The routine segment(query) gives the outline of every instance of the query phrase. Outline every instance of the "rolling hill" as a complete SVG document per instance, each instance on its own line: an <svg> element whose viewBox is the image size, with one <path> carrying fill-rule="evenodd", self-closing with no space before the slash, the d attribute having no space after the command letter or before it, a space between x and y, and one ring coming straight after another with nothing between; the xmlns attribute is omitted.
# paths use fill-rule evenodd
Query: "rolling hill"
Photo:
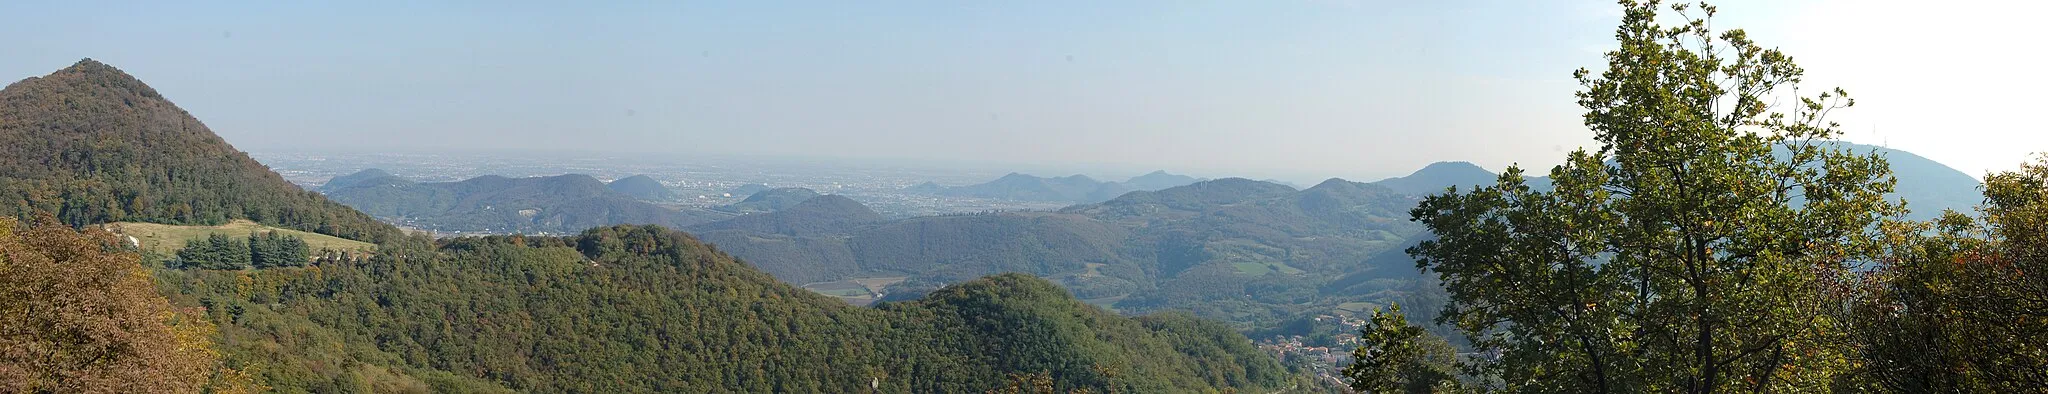
<svg viewBox="0 0 2048 394"><path fill-rule="evenodd" d="M885 221L882 216L859 202L840 195L820 195L801 201L787 208L765 213L752 214L721 221L689 227L691 231L741 230L762 233L798 236L831 234L848 232L859 226Z"/></svg>
<svg viewBox="0 0 2048 394"><path fill-rule="evenodd" d="M72 226L124 221L187 225L220 225L239 218L264 224L364 241L376 241L400 235L396 228L292 184L215 135L204 124L146 84L109 65L87 59L46 76L25 79L0 90L0 214L21 217L48 211Z"/></svg>
<svg viewBox="0 0 2048 394"><path fill-rule="evenodd" d="M651 226L599 227L568 238L505 236L451 239L438 245L393 246L393 253L416 257L320 261L317 269L270 269L246 274L267 285L239 295L231 284L243 280L235 272L200 270L167 274L175 302L188 305L203 301L240 315L219 314L233 353L265 365L264 379L280 389L325 391L352 381L397 386L413 383L440 391L500 388L528 392L711 392L738 391L857 392L873 385L887 392L973 392L997 387L1011 374L1049 372L1061 388L1088 388L1096 391L1161 392L1278 388L1286 371L1241 335L1219 324L1172 314L1127 318L1085 304L1041 279L1016 274L981 278L950 286L922 299L863 308L773 280L682 233ZM295 345L281 348L272 330L286 330Z"/></svg>
<svg viewBox="0 0 2048 394"><path fill-rule="evenodd" d="M751 194L740 202L712 208L714 210L726 212L745 214L777 211L792 207L820 195L811 189L798 187L764 189Z"/></svg>
<svg viewBox="0 0 2048 394"><path fill-rule="evenodd" d="M676 199L677 195L661 183L646 175L635 175L629 177L618 179L608 183L607 187L613 191L644 201L667 201Z"/></svg>
<svg viewBox="0 0 2048 394"><path fill-rule="evenodd" d="M1498 175L1471 163L1459 161L1460 162L1439 162L1430 164L1408 176L1385 179L1374 183L1383 186L1400 193L1418 196L1441 193L1447 188L1455 186L1464 191L1472 190L1473 186L1489 186L1495 184Z"/></svg>
<svg viewBox="0 0 2048 394"><path fill-rule="evenodd" d="M483 176L461 181L420 183L389 176L360 179L351 174L352 182L336 188L324 189L328 197L378 217L389 218L423 228L445 231L507 233L516 232L544 232L565 233L593 227L620 224L655 224L678 227L714 221L728 215L699 210L675 210L640 201L586 175L569 174L549 177L514 178Z"/></svg>

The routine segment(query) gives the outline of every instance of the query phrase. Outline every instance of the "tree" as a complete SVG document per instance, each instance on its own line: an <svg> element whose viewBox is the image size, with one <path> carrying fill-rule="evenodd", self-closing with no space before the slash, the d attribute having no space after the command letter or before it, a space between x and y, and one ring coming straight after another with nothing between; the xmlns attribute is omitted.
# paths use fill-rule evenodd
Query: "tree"
<svg viewBox="0 0 2048 394"><path fill-rule="evenodd" d="M1842 318L1843 284L1876 253L1876 225L1903 212L1901 205L1886 198L1894 183L1883 158L1850 152L1827 141L1841 133L1826 115L1854 104L1841 89L1800 97L1803 71L1786 54L1754 44L1742 30L1714 31L1712 6L1623 1L1625 12L1604 72L1577 71L1585 124L1596 133L1598 151L1577 150L1550 172L1553 191L1531 189L1519 167L1509 168L1495 185L1427 197L1411 214L1440 237L1409 249L1421 268L1439 273L1452 299L1440 318L1465 332L1479 349L1501 354L1473 366L1515 392L1711 392L1739 390L1806 391L1825 389L1850 368ZM1658 20L1669 9L1682 24L1663 27ZM1798 102L1788 108L1773 107L1774 101Z"/></svg>
<svg viewBox="0 0 2048 394"><path fill-rule="evenodd" d="M251 233L247 239L251 265L257 268L284 267L292 267L303 266L309 261L308 248L307 244L299 237L287 235L280 235L276 231L270 232Z"/></svg>
<svg viewBox="0 0 2048 394"><path fill-rule="evenodd" d="M1932 226L1933 236L1925 236L1930 226L1901 226L1894 233L1889 262L1867 299L1858 304L1858 336L1863 344L1864 369L1874 386L1900 392L2026 392L2048 387L2048 274L2048 209L2048 155L2037 163L2023 166L2020 170L1986 176L1981 218L1972 218L1952 211Z"/></svg>
<svg viewBox="0 0 2048 394"><path fill-rule="evenodd" d="M186 246L178 251L177 256L184 268L191 268L225 270L237 270L246 269L252 266L251 245L243 240L216 233L212 233L204 240L188 240Z"/></svg>
<svg viewBox="0 0 2048 394"><path fill-rule="evenodd" d="M154 284L134 253L119 252L112 235L95 229L80 233L46 216L43 223L18 234L15 221L0 216L0 392L199 392L217 370L217 355L212 347L213 328L201 316L174 310L166 299L156 293Z"/></svg>
<svg viewBox="0 0 2048 394"><path fill-rule="evenodd" d="M1343 376L1351 380L1351 388L1364 393L1427 393L1455 387L1457 383L1454 374L1455 353L1446 341L1427 332L1421 327L1409 324L1398 305L1393 305L1387 310L1375 310L1371 318L1361 330L1361 340L1365 343L1353 353L1354 363L1342 369Z"/></svg>

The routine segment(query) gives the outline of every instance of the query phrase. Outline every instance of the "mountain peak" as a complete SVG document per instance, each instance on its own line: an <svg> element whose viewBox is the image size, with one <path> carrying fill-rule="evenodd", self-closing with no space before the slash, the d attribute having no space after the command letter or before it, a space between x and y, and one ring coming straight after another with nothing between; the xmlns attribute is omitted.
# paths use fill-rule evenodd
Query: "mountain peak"
<svg viewBox="0 0 2048 394"><path fill-rule="evenodd" d="M1432 163L1417 171L1410 176L1428 174L1467 174L1479 172L1485 172L1490 174L1491 172L1473 163L1465 161L1441 161Z"/></svg>
<svg viewBox="0 0 2048 394"><path fill-rule="evenodd" d="M109 71L120 74L120 70L114 67L88 57L80 60L72 65L61 70L58 72L104 72Z"/></svg>
<svg viewBox="0 0 2048 394"><path fill-rule="evenodd" d="M59 212L59 218L71 223L87 223L116 218L172 224L211 224L230 219L247 219L268 225L373 241L400 234L396 228L298 187L223 140L194 117L133 76L105 63L86 58L45 76L25 78L0 90L0 149L11 153L0 157L0 179L14 180L0 187L0 195L27 195L26 204L0 204L0 216L19 215L17 209L57 203L39 195L68 196L89 193L112 200L117 196L133 196L135 204L97 204L93 207ZM148 179L154 174L190 174L173 184ZM17 185L62 185L25 194ZM127 171L107 170L115 157ZM47 160L52 157L91 157L95 160ZM86 189L86 185L117 185L110 188Z"/></svg>
<svg viewBox="0 0 2048 394"><path fill-rule="evenodd" d="M1123 183L1133 190L1157 190L1199 182L1205 180L1188 176L1173 174L1163 170L1159 170L1128 179Z"/></svg>
<svg viewBox="0 0 2048 394"><path fill-rule="evenodd" d="M1469 188L1474 186L1492 184L1496 179L1497 175L1473 163L1461 161L1445 161L1430 164L1404 177L1389 178L1375 183L1389 188L1403 194L1418 195L1439 193L1449 187Z"/></svg>

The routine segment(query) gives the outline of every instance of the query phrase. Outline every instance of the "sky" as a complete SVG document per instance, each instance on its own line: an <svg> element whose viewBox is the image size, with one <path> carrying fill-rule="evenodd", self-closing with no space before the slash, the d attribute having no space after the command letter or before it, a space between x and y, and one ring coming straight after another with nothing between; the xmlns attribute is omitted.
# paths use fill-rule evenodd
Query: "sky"
<svg viewBox="0 0 2048 394"><path fill-rule="evenodd" d="M587 5L520 1L88 2L0 2L0 79L43 75L87 57L114 65L150 84L239 148L251 151L572 151L657 153L686 157L729 155L1061 165L1311 181L1332 176L1364 181L1401 175L1435 161L1470 161L1496 171L1511 164L1542 169L1557 164L1570 149L1593 145L1574 100L1573 69L1600 67L1621 13L1612 1L1184 1L592 2ZM2033 20L2048 5L2015 2L1779 1L1722 1L1718 26L1745 28L1759 43L1784 49L1808 71L1807 86L1847 88L1859 105L1839 115L1849 140L1911 151L1975 175L2014 168L2048 146L2048 130L2030 118L2048 103Z"/></svg>

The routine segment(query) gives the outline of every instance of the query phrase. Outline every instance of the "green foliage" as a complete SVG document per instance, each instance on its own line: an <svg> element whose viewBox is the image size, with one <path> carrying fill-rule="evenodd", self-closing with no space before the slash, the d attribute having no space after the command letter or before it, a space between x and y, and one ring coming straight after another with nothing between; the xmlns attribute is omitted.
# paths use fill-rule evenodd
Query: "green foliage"
<svg viewBox="0 0 2048 394"><path fill-rule="evenodd" d="M2048 231L2048 156L2042 162L1987 177L1982 217L1975 219L1951 212L1934 226L1932 236L1924 225L1894 228L1889 263L1867 299L1858 305L1857 339L1861 340L1865 371L1872 386L1898 392L2026 392L2048 387L2048 296Z"/></svg>
<svg viewBox="0 0 2048 394"><path fill-rule="evenodd" d="M1884 161L1819 142L1840 134L1824 115L1851 104L1839 89L1799 100L1789 113L1770 111L1769 100L1794 93L1803 71L1784 54L1752 44L1741 30L1710 31L1711 6L1671 6L1685 21L1675 28L1657 25L1661 4L1629 2L1605 71L1578 71L1586 122L1602 146L1597 152L1578 151L1549 173L1555 189L1546 193L1527 186L1519 168L1511 168L1494 186L1428 197L1412 214L1441 238L1410 249L1420 266L1440 274L1452 298L1442 317L1471 335L1478 348L1500 351L1500 357L1478 364L1477 371L1500 378L1505 390L1519 392L1714 392L1735 390L1804 391L1825 389L1847 374L1849 352L1839 311L1841 289L1858 261L1868 261L1876 254L1873 229L1884 218L1902 213L1897 203L1884 199L1894 184Z"/></svg>
<svg viewBox="0 0 2048 394"><path fill-rule="evenodd" d="M382 244L377 256L357 261L328 258L308 267L242 271L161 271L159 277L177 302L204 306L222 327L231 360L258 366L263 381L283 392L326 391L344 387L427 387L435 392L472 388L543 392L863 392L873 383L884 392L974 392L999 388L1010 373L1046 373L1062 390L1085 389L1097 392L1187 392L1278 387L1286 376L1275 361L1220 324L1173 316L1126 318L1081 303L1050 283L1024 275L997 276L949 286L928 298L861 308L775 281L678 232L652 227L607 227L564 238L512 236L451 239L434 246L415 240Z"/></svg>
<svg viewBox="0 0 2048 394"><path fill-rule="evenodd" d="M247 240L247 244L250 254L250 263L255 268L289 267L304 266L310 261L308 245L304 240L296 236L280 235L274 232L264 232L262 233L252 233Z"/></svg>
<svg viewBox="0 0 2048 394"><path fill-rule="evenodd" d="M252 264L252 255L248 242L221 234L211 234L204 240L190 240L177 254L177 266L183 268L222 270L238 270L250 268Z"/></svg>
<svg viewBox="0 0 2048 394"><path fill-rule="evenodd" d="M209 234L205 240L189 240L185 246L176 253L176 260L170 262L173 268L185 268L219 270L238 270L250 268L296 267L306 265L311 259L306 242L298 237L271 232L251 233L245 240L219 233Z"/></svg>
<svg viewBox="0 0 2048 394"><path fill-rule="evenodd" d="M89 59L44 77L26 79L0 90L0 202L0 215L28 218L38 212L50 212L71 226L128 221L191 225L219 225L234 219L247 219L270 225L372 242L399 234L395 228L289 183L209 131L206 127L143 83L110 66Z"/></svg>
<svg viewBox="0 0 2048 394"><path fill-rule="evenodd" d="M1421 327L1409 324L1399 305L1394 305L1385 310L1375 310L1361 331L1362 346L1353 352L1354 362L1342 370L1343 377L1351 380L1351 388L1364 393L1425 393L1441 391L1456 387L1455 368L1456 356L1452 347L1443 339L1427 332Z"/></svg>

